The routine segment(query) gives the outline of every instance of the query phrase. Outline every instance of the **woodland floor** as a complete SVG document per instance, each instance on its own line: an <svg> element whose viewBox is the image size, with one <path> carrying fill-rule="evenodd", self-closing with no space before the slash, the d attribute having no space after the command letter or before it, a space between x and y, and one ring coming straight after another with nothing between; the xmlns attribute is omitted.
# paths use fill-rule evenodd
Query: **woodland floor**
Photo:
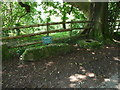
<svg viewBox="0 0 120 90"><path fill-rule="evenodd" d="M10 61L4 61L2 65L3 70L2 75L3 84L2 87L5 88L51 88L120 88L119 79L118 75L119 75L118 71L120 66L120 46L116 45L112 46L105 46L104 48L95 50L84 49L76 48L76 50L70 54L69 54L62 56L51 58L36 62L20 62L17 58Z"/></svg>

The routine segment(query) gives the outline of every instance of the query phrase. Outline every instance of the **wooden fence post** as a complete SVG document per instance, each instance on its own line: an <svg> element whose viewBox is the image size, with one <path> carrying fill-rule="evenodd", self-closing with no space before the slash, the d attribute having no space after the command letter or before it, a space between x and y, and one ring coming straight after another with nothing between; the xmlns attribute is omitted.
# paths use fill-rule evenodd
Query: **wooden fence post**
<svg viewBox="0 0 120 90"><path fill-rule="evenodd" d="M47 36L49 36L49 29L48 18L47 19L47 33L48 31Z"/></svg>
<svg viewBox="0 0 120 90"><path fill-rule="evenodd" d="M69 31L70 38L72 35L72 19L71 22L70 27L71 31Z"/></svg>

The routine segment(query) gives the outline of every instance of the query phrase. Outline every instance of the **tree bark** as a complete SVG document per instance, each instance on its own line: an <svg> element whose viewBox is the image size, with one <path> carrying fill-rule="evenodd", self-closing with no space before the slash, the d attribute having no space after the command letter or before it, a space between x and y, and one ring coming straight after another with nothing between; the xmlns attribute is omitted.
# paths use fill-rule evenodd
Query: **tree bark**
<svg viewBox="0 0 120 90"><path fill-rule="evenodd" d="M94 37L98 39L102 39L105 40L110 39L110 34L108 24L108 2L98 2L100 3L96 2L95 3L95 4L93 16L94 16L93 19L93 20L97 22L95 24L94 22L94 27L90 33L92 37Z"/></svg>

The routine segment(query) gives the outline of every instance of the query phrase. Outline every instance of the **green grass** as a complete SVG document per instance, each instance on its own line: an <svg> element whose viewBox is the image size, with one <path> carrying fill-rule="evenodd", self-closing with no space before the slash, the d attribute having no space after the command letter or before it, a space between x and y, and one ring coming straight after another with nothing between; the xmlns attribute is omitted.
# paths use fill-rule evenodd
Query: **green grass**
<svg viewBox="0 0 120 90"><path fill-rule="evenodd" d="M53 33L49 35L53 37L53 39L64 38L69 37L69 32L61 32L57 33Z"/></svg>

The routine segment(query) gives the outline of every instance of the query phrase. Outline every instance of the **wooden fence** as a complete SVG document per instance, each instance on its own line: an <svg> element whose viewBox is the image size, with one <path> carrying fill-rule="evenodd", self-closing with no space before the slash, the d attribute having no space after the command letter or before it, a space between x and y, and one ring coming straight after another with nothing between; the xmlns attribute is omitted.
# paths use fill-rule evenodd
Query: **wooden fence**
<svg viewBox="0 0 120 90"><path fill-rule="evenodd" d="M38 35L45 34L49 35L49 33L63 32L70 31L71 32L76 29L80 30L83 29L90 29L90 27L85 28L87 27L79 28L73 28L72 25L74 23L93 23L93 21L71 21L67 22L60 22L48 23L42 24L28 25L15 27L5 28L0 29L3 31L8 30L20 29L27 28L36 27L43 26L47 26L47 31L36 33L22 35L16 36L6 37L0 38L0 40L7 40L21 38L25 37L29 37ZM67 29L51 30L49 32L49 26L52 25L58 25L59 24L71 24L71 27ZM30 45L41 43L41 40L40 42L36 42L22 45L16 46L13 47L13 48L25 46Z"/></svg>
<svg viewBox="0 0 120 90"><path fill-rule="evenodd" d="M93 21L71 21L67 22L58 22L50 23L40 24L30 25L20 26L16 27L4 28L0 29L3 30L11 30L25 28L35 27L44 26L54 25L61 24L68 24L72 23L70 24L75 23L91 23Z"/></svg>

